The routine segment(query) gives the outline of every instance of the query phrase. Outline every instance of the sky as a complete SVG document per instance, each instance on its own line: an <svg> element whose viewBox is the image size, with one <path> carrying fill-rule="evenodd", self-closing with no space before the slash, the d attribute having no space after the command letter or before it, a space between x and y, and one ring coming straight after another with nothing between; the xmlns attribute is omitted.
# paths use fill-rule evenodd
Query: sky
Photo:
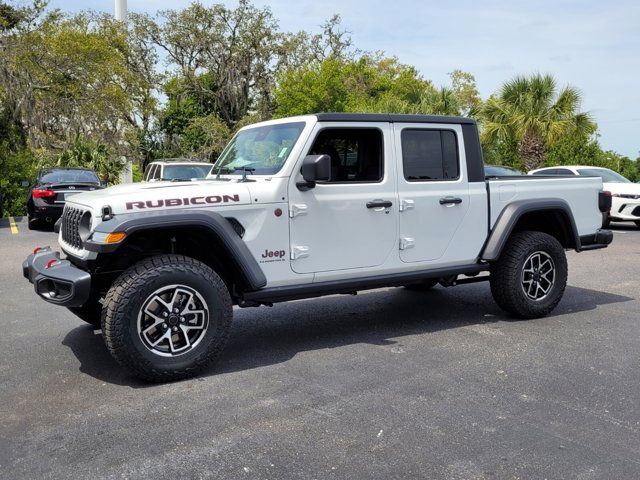
<svg viewBox="0 0 640 480"><path fill-rule="evenodd" d="M515 76L539 72L554 74L560 87L568 84L579 88L583 94L582 110L590 112L598 124L601 146L636 159L640 154L640 3L636 0L603 1L599 0L540 0L536 1L466 0L449 1L435 0L410 1L406 0L253 0L254 5L270 7L282 30L318 32L321 24L335 13L341 14L343 27L350 31L355 47L367 51L383 51L388 55L398 57L401 62L413 65L426 77L439 86L449 84L448 73L458 68L474 74L481 96L485 98L498 91L504 81ZM114 0L51 0L50 6L66 11L76 11L89 8L113 13ZM190 5L190 0L128 0L129 11L153 13L162 9L177 9ZM232 7L238 2L223 0L214 1L202 0L203 4L222 3Z"/></svg>

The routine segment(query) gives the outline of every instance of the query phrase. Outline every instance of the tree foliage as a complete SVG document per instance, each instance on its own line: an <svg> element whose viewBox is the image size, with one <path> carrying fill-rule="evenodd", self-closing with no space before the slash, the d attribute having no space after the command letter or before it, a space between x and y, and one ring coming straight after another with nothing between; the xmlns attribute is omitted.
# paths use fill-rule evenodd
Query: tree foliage
<svg viewBox="0 0 640 480"><path fill-rule="evenodd" d="M548 148L564 138L571 136L584 136L595 132L596 128L588 113L580 112L581 95L578 90L570 86L558 91L555 80L552 76L535 74L529 77L517 77L504 84L499 95L490 97L485 104L482 111L483 127L482 133L486 143L497 141L517 141L520 156L526 170L535 169L542 165Z"/></svg>
<svg viewBox="0 0 640 480"><path fill-rule="evenodd" d="M116 183L125 157L133 162L137 179L149 161L167 156L184 156L215 160L233 133L243 126L269 118L325 111L463 115L479 119L486 162L528 169L538 165L581 164L609 166L633 179L639 179L638 162L601 149L593 120L580 110L580 92L572 87L558 89L552 75L535 75L507 80L501 90L484 101L479 94L474 75L462 70L451 71L449 85L435 85L414 67L382 53L360 51L337 15L330 16L316 31L283 31L270 9L242 0L235 6L196 2L185 8L164 10L152 15L130 13L126 24L108 15L87 11L73 15L49 9L46 0L0 0L0 187L9 213L21 214L26 192L18 185L22 179L32 179L39 167L57 165L92 166L106 182Z"/></svg>

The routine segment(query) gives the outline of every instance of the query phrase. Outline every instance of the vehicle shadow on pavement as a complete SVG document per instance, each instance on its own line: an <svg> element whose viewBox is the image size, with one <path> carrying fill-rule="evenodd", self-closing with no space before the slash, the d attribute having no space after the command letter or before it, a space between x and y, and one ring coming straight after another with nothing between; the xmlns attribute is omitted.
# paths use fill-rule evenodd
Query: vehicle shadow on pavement
<svg viewBox="0 0 640 480"><path fill-rule="evenodd" d="M247 309L236 309L233 329L230 341L218 362L205 370L200 376L224 374L282 363L305 351L336 348L351 344L394 345L398 337L428 333L472 325L512 320L493 303L487 285L476 284L452 289L437 288L427 292L412 292L401 288L382 291L364 292L357 296L346 296L293 302L277 305L273 308ZM81 326L69 332L61 343L70 348L80 363L80 371L104 382L136 388L150 387L154 384L139 381L118 366L108 353L101 336L87 326ZM599 306L633 300L629 297L583 288L568 286L563 300L551 317L592 310Z"/></svg>

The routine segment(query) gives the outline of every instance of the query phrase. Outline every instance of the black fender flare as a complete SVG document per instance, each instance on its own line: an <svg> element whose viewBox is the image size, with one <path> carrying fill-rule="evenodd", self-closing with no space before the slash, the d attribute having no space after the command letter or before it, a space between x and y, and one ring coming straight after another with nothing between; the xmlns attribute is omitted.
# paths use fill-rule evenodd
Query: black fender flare
<svg viewBox="0 0 640 480"><path fill-rule="evenodd" d="M518 221L523 215L534 212L558 212L565 218L571 239L572 243L571 247L578 251L581 251L581 242L570 206L565 200L557 198L543 198L541 199L535 199L515 201L506 205L500 214L481 252L480 259L486 261L494 261L498 259L506 243Z"/></svg>
<svg viewBox="0 0 640 480"><path fill-rule="evenodd" d="M241 277L250 291L257 290L263 287L267 284L266 276L242 239L236 232L228 220L219 213L207 210L201 210L176 209L154 212L148 212L133 214L116 215L109 220L102 222L94 231L100 233L123 232L129 237L136 232L155 230L174 227L198 227L210 232L219 239L239 271ZM90 239L83 243L85 249L100 253L114 253L123 244L103 244L94 242Z"/></svg>

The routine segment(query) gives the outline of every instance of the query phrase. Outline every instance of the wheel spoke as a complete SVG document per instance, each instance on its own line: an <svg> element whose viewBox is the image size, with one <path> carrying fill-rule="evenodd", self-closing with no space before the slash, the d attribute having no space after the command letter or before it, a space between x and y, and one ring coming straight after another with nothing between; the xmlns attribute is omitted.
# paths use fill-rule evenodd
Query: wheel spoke
<svg viewBox="0 0 640 480"><path fill-rule="evenodd" d="M179 331L181 331L186 343L186 347L184 348L187 348L191 346L191 342L189 338L188 331L189 329L183 325L180 325L180 327Z"/></svg>
<svg viewBox="0 0 640 480"><path fill-rule="evenodd" d="M555 278L555 266L552 258L545 251L538 251L533 253L527 258L523 264L521 276L521 283L523 291L527 297L536 301L541 300L547 296L553 287Z"/></svg>
<svg viewBox="0 0 640 480"><path fill-rule="evenodd" d="M158 355L168 357L180 355L196 347L203 337L208 328L209 316L208 307L203 297L195 290L189 287L181 285L170 285L160 288L147 297L138 315L137 327L139 336L146 348ZM166 331L162 331L160 324L165 325Z"/></svg>
<svg viewBox="0 0 640 480"><path fill-rule="evenodd" d="M151 343L151 346L154 347L158 345L164 340L170 337L171 331L167 331L154 342Z"/></svg>

